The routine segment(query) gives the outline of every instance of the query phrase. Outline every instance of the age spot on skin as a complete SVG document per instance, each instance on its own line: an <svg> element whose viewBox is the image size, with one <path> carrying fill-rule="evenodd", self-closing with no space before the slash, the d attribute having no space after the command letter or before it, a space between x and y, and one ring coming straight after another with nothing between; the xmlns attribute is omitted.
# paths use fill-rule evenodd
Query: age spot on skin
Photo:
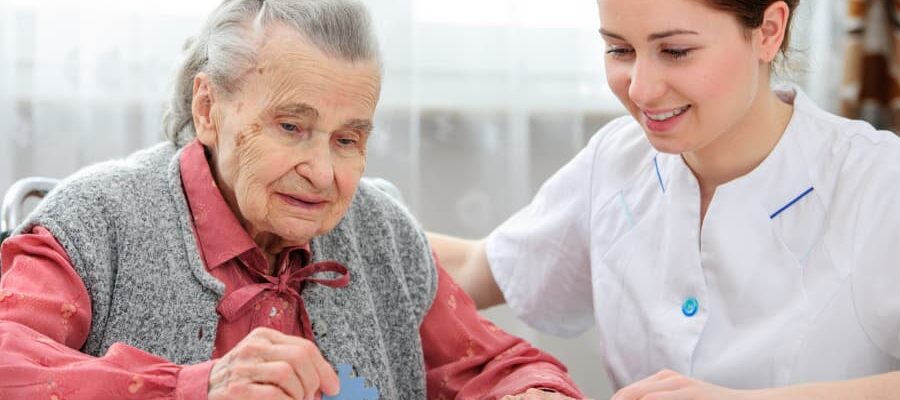
<svg viewBox="0 0 900 400"><path fill-rule="evenodd" d="M239 149L243 147L252 139L261 135L262 131L261 125L257 123L253 123L246 130L239 133L235 138L235 148Z"/></svg>
<svg viewBox="0 0 900 400"><path fill-rule="evenodd" d="M235 138L235 143L236 161L240 164L246 165L255 163L264 158L263 147L259 145L263 134L263 129L259 122L248 125L246 129L238 133Z"/></svg>

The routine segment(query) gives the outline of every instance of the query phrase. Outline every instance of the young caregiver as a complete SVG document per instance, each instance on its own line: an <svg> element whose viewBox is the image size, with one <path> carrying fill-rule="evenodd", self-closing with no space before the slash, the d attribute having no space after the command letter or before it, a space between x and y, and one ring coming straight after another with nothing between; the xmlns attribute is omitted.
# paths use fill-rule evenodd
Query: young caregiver
<svg viewBox="0 0 900 400"><path fill-rule="evenodd" d="M543 185L531 203L482 240L470 241L434 234L429 236L445 266L482 307L506 301L519 317L538 329L561 335L574 335L597 323L603 360L618 391L613 399L883 399L900 397L900 343L900 138L860 121L847 120L822 110L797 88L772 89L770 80L777 57L787 49L792 15L800 0L598 0L608 85L631 114L608 124L591 139L588 146Z"/></svg>

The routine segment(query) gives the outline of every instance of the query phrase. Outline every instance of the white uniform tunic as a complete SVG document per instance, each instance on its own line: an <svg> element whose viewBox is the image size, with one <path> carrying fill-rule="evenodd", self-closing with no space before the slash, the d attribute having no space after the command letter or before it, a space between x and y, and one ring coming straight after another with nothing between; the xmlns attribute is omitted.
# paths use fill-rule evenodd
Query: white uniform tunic
<svg viewBox="0 0 900 400"><path fill-rule="evenodd" d="M699 184L681 157L653 150L637 122L627 116L611 122L594 136L588 146L544 184L532 202L488 236L487 253L493 273L509 304L519 317L540 330L563 335L579 333L597 322L603 355L615 386L621 387L666 368L732 388L758 388L871 375L898 369L900 356L900 139L863 122L844 119L820 110L803 93L782 93L796 107L786 132L769 156L752 172L719 187L709 207L701 230Z"/></svg>

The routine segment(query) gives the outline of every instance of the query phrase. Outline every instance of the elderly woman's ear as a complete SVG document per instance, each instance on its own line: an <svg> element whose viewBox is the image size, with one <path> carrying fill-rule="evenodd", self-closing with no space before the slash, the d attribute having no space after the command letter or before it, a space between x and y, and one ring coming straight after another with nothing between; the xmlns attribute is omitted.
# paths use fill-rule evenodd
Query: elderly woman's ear
<svg viewBox="0 0 900 400"><path fill-rule="evenodd" d="M212 86L208 75L201 72L196 75L193 84L192 112L194 125L197 138L207 147L214 147L217 140L217 130L216 121L214 117L213 108L215 104L214 90Z"/></svg>

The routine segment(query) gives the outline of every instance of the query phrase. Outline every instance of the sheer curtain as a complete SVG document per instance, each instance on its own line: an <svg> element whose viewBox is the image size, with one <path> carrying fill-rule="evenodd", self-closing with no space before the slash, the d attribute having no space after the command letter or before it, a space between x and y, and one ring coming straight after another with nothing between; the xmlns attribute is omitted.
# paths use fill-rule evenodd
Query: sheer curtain
<svg viewBox="0 0 900 400"><path fill-rule="evenodd" d="M399 186L410 207L427 229L470 237L481 237L527 202L541 183L581 148L597 128L624 112L606 87L603 71L603 44L599 36L595 1L585 0L367 0L376 23L385 58L384 88L371 141L367 174L387 178ZM123 155L161 140L160 117L181 45L196 29L218 0L159 0L152 2L117 0L1 0L0 13L0 192L19 177L38 175L62 177L87 164ZM837 109L835 92L841 63L833 57L842 50L838 0L804 0L795 36L801 64L805 61L807 72L793 78L827 109ZM502 326L533 341L566 361L577 381L593 398L606 398L611 392L602 369L596 337L592 331L572 341L542 336L516 322L507 308L498 307L487 314Z"/></svg>

